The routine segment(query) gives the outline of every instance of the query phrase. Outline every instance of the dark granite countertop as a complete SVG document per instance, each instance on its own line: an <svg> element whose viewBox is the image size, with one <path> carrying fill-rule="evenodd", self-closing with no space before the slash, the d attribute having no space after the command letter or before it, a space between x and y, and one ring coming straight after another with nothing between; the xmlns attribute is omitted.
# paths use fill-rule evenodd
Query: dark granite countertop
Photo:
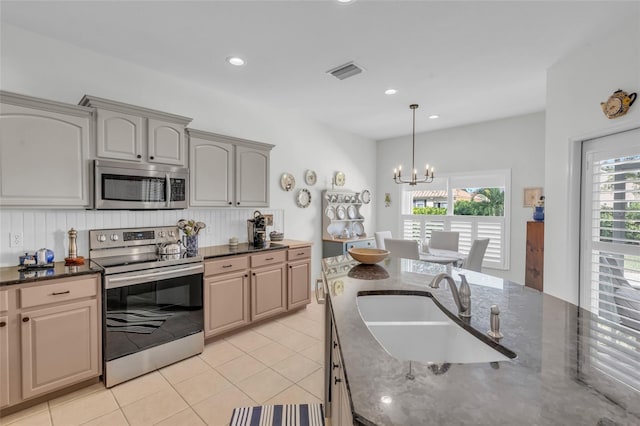
<svg viewBox="0 0 640 426"><path fill-rule="evenodd" d="M450 272L459 283L458 271L447 266L403 259L387 259L377 265L361 265L344 255L322 261L329 288L328 298L338 333L347 383L351 395L354 420L370 425L640 425L639 351L640 333L605 320L564 301L511 282L479 273L464 271L471 286L472 316L468 325L482 334L489 330L490 305L499 304L502 339L498 343L518 354L516 359L498 363L442 364L412 363L415 380L407 380L408 364L389 355L371 334L359 315L356 300L359 292L377 290L428 292L455 316L457 310L449 289L444 281L437 290L427 286L431 278L439 272ZM630 344L625 354L608 351L606 342L613 334L613 339Z"/></svg>
<svg viewBox="0 0 640 426"><path fill-rule="evenodd" d="M198 250L198 254L203 256L206 259L218 257L232 256L242 254L251 254L266 251L286 249L288 246L284 244L276 243L267 243L263 248L257 248L247 243L239 243L237 248L231 248L228 244L224 245L201 247Z"/></svg>
<svg viewBox="0 0 640 426"><path fill-rule="evenodd" d="M86 259L84 265L72 266L65 266L65 262L55 262L53 268L41 269L33 269L25 271L19 271L23 268L22 266L0 267L0 286L4 286L27 283L36 281L70 277L79 275L101 273L102 269L97 266Z"/></svg>

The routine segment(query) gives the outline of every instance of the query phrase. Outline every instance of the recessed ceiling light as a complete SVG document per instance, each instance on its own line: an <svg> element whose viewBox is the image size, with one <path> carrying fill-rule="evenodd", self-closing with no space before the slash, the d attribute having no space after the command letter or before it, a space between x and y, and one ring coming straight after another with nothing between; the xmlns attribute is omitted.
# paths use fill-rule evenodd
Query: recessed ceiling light
<svg viewBox="0 0 640 426"><path fill-rule="evenodd" d="M242 66L245 64L245 60L239 57L231 56L233 57L229 57L226 59L229 64L236 66Z"/></svg>
<svg viewBox="0 0 640 426"><path fill-rule="evenodd" d="M435 119L439 118L439 115L435 114L431 115L427 118L431 119Z"/></svg>
<svg viewBox="0 0 640 426"><path fill-rule="evenodd" d="M382 402L386 404L390 404L392 401L392 397L390 396L386 396L386 395L381 397L381 402Z"/></svg>
<svg viewBox="0 0 640 426"><path fill-rule="evenodd" d="M393 95L397 93L397 90L395 89L388 89L383 92L387 95Z"/></svg>
<svg viewBox="0 0 640 426"><path fill-rule="evenodd" d="M356 0L336 0L340 3L345 4L354 2Z"/></svg>

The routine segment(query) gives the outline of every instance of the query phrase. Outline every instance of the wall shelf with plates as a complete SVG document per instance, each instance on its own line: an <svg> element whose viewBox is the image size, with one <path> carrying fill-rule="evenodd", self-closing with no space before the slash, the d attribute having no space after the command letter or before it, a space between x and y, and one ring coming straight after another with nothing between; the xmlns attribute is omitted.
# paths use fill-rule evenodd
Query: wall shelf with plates
<svg viewBox="0 0 640 426"><path fill-rule="evenodd" d="M337 190L326 190L322 192L322 207L323 215L322 219L323 235L323 258L347 254L348 250L353 247L374 247L374 238L366 235L365 228L365 218L361 211L363 204L360 193L346 189Z"/></svg>

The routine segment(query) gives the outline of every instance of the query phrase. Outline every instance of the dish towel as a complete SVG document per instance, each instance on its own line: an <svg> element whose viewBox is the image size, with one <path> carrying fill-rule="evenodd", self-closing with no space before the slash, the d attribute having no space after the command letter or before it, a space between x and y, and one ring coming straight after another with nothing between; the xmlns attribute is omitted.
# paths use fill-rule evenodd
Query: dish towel
<svg viewBox="0 0 640 426"><path fill-rule="evenodd" d="M322 404L314 403L316 404L302 404L270 405L235 408L233 412L229 426L324 426L324 417Z"/></svg>

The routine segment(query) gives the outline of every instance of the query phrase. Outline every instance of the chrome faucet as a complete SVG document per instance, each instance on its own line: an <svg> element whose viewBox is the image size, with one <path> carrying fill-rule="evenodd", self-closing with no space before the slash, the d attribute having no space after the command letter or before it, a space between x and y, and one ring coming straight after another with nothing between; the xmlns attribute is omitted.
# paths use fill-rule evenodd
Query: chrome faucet
<svg viewBox="0 0 640 426"><path fill-rule="evenodd" d="M461 274L461 281L460 290L459 292L455 282L452 276L446 273L440 273L434 277L428 286L435 289L439 288L439 283L443 280L447 281L451 290L455 302L458 308L458 315L461 317L471 317L470 289L465 276Z"/></svg>

